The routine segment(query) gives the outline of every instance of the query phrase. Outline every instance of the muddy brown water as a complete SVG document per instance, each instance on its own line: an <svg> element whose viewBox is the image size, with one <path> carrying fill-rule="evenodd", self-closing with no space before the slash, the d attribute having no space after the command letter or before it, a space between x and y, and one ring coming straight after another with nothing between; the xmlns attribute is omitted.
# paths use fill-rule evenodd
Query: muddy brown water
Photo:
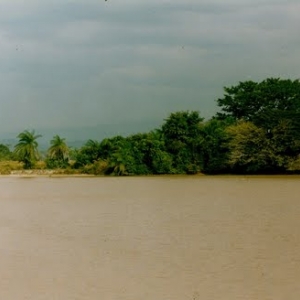
<svg viewBox="0 0 300 300"><path fill-rule="evenodd" d="M22 178L6 177L0 178L0 299L9 300L80 299L129 300L218 300L253 299L272 300L300 300L300 176L270 177L199 176L195 177L83 178Z"/></svg>

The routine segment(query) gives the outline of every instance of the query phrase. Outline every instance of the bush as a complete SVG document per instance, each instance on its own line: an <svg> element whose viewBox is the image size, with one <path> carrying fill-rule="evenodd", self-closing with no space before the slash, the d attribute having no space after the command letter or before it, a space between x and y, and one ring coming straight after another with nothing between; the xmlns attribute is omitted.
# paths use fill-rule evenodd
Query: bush
<svg viewBox="0 0 300 300"><path fill-rule="evenodd" d="M293 160L291 160L288 167L288 171L293 172L298 172L296 173L300 172L300 154L299 157L297 159Z"/></svg>
<svg viewBox="0 0 300 300"><path fill-rule="evenodd" d="M88 174L99 175L104 175L108 168L108 162L103 160L98 160L100 161L97 161L92 164L85 165L82 169L81 168L82 173Z"/></svg>
<svg viewBox="0 0 300 300"><path fill-rule="evenodd" d="M43 170L46 169L46 162L44 161L37 161L34 166L35 169Z"/></svg>
<svg viewBox="0 0 300 300"><path fill-rule="evenodd" d="M7 175L11 174L11 171L18 170L22 170L23 168L23 163L22 163L15 161L0 161L0 174L3 175Z"/></svg>
<svg viewBox="0 0 300 300"><path fill-rule="evenodd" d="M68 161L66 160L60 160L48 158L45 159L45 164L48 169L56 169L61 168L63 169L68 167L69 165Z"/></svg>

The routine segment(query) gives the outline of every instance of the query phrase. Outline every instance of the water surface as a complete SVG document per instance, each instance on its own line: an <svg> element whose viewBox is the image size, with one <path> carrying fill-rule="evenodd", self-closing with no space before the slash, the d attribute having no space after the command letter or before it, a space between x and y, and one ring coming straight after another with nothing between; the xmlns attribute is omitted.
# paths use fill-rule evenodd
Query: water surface
<svg viewBox="0 0 300 300"><path fill-rule="evenodd" d="M95 299L112 300L183 300L187 299L224 300L267 300L300 299L300 177L204 177L76 178L24 178L4 177L0 179L0 299L11 300Z"/></svg>

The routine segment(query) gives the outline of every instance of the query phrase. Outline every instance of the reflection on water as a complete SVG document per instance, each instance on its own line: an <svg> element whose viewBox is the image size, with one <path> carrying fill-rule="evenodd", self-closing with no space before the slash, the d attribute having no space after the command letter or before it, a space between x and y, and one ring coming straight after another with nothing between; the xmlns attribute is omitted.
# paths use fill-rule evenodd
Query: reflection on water
<svg viewBox="0 0 300 300"><path fill-rule="evenodd" d="M300 192L299 177L225 177L78 178L32 178L28 180L10 177L0 178L0 299L10 300L77 299L179 300L190 299L234 300L239 299L288 300L299 299L300 291Z"/></svg>

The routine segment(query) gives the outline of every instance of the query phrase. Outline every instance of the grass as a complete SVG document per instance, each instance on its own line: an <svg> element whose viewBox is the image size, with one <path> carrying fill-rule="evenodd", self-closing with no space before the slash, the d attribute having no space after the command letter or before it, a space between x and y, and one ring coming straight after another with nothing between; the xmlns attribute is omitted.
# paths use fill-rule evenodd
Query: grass
<svg viewBox="0 0 300 300"><path fill-rule="evenodd" d="M11 174L11 171L19 170L23 170L23 163L16 161L0 161L0 174L3 175L7 175Z"/></svg>

